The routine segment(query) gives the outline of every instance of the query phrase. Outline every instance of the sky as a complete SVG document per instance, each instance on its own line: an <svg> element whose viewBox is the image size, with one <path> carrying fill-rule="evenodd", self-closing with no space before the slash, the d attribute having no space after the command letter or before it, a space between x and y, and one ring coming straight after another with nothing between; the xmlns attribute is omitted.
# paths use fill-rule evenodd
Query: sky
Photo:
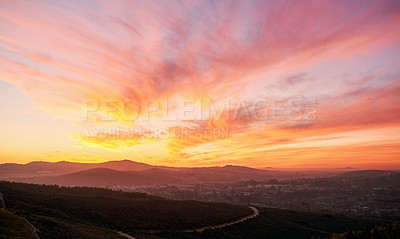
<svg viewBox="0 0 400 239"><path fill-rule="evenodd" d="M151 1L16 1L0 0L0 163L26 163L32 161L49 161L98 162L127 159L152 164L174 166L222 166L228 164L256 167L295 168L325 168L400 169L400 21L400 1L240 1L173 1L169 0Z"/></svg>

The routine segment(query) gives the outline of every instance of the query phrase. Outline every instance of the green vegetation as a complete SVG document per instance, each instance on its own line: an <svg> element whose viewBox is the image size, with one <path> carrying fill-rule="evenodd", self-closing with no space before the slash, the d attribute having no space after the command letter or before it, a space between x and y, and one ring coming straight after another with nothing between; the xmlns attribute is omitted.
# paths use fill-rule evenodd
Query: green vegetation
<svg viewBox="0 0 400 239"><path fill-rule="evenodd" d="M357 231L352 231L333 235L331 239L395 239L400 238L400 223L398 222L388 225L383 225L377 226L373 229L369 230Z"/></svg>
<svg viewBox="0 0 400 239"><path fill-rule="evenodd" d="M332 234L350 230L357 230L373 228L375 225L388 222L380 219L368 219L354 218L341 215L323 214L311 213L288 210L269 208L259 208L260 212L259 216L250 220L224 228L212 230L207 230L201 233L170 233L148 234L147 237L139 237L142 238L156 239L163 238L176 238L195 239L199 238L210 239L241 239L274 238L285 239L294 238L298 239L305 238L309 239L313 237L316 238L330 237Z"/></svg>
<svg viewBox="0 0 400 239"><path fill-rule="evenodd" d="M34 233L34 230L24 218L16 215L3 209L0 209L0 238L3 239L35 239L36 237Z"/></svg>
<svg viewBox="0 0 400 239"><path fill-rule="evenodd" d="M85 238L87 233L95 232L99 234L109 234L109 230L135 231L152 230L178 230L224 223L251 214L252 210L245 206L240 206L221 203L210 203L191 201L174 201L138 193L128 193L97 188L79 187L72 188L18 183L0 182L0 188L8 210L26 218L36 227L40 237L47 238Z"/></svg>
<svg viewBox="0 0 400 239"><path fill-rule="evenodd" d="M202 238L249 238L253 239L262 238L319 238L330 237L336 233L358 230L370 230L376 225L386 224L390 222L382 219L369 219L355 218L339 215L310 213L270 208L259 208L260 213L258 217L233 225L223 228L192 233L176 232L179 230L225 223L250 214L252 211L248 207L219 203L210 203L191 201L174 201L138 193L128 193L98 188L78 187L71 188L63 187L4 182L0 182L0 187L7 209L11 212L27 219L37 228L37 232L41 238L124 238L115 232L119 230L138 238L185 238L189 239ZM161 230L156 233L151 233L147 230ZM9 227L18 231L18 222L15 227ZM13 220L7 220L8 224L13 225Z"/></svg>

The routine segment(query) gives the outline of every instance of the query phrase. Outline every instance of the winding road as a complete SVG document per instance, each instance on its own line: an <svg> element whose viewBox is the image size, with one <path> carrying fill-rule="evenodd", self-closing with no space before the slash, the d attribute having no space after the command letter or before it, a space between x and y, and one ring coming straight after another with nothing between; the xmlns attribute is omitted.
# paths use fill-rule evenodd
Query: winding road
<svg viewBox="0 0 400 239"><path fill-rule="evenodd" d="M239 223L244 221L255 217L259 215L259 213L258 209L252 206L248 206L249 208L253 210L253 214L246 216L234 221L225 223L223 224L216 225L203 227L199 228L182 230L179 232L201 232L208 229L216 229L221 228Z"/></svg>
<svg viewBox="0 0 400 239"><path fill-rule="evenodd" d="M25 217L24 219L31 227L33 231L33 233L36 239L40 239L40 238L37 233L37 230L33 224L29 222Z"/></svg>
<svg viewBox="0 0 400 239"><path fill-rule="evenodd" d="M136 239L136 238L131 236L128 234L124 233L121 231L117 231L118 234L126 238L131 239Z"/></svg>
<svg viewBox="0 0 400 239"><path fill-rule="evenodd" d="M258 209L252 206L248 206L253 212L252 214L238 219L237 220L221 224L203 227L198 228L181 230L177 231L178 232L201 232L208 229L217 229L232 225L239 223L244 221L258 216L260 214L259 213ZM129 239L136 239L136 238L129 235L120 231L117 231L118 234L125 237ZM156 230L149 230L148 232L153 233L160 232L162 231Z"/></svg>
<svg viewBox="0 0 400 239"><path fill-rule="evenodd" d="M33 231L33 234L36 239L40 239L37 233L37 230L32 223L31 223L25 218L23 218L31 227ZM3 197L3 195L0 191L0 201L2 204L0 208L5 210L5 203Z"/></svg>
<svg viewBox="0 0 400 239"><path fill-rule="evenodd" d="M0 203L1 203L0 207L1 209L5 209L5 203L3 199L3 195L0 191Z"/></svg>

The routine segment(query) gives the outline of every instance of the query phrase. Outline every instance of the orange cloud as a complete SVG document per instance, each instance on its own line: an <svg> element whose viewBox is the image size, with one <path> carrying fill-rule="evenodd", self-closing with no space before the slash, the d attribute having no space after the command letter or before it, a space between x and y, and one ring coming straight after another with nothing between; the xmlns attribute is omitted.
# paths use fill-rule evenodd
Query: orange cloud
<svg viewBox="0 0 400 239"><path fill-rule="evenodd" d="M86 145L116 150L132 150L139 153L148 153L153 146L160 161L172 158L179 163L216 164L232 161L239 163L252 162L260 166L262 161L276 165L302 165L306 157L337 160L346 158L334 153L338 146L320 147L305 146L303 150L291 149L286 154L280 150L269 151L270 147L290 148L295 141L319 145L326 139L310 140L311 137L327 137L332 134L374 129L395 128L399 125L399 72L395 63L400 35L397 30L400 20L400 4L394 1L351 2L345 1L334 2L304 1L289 4L285 1L214 2L210 1L162 2L153 1L112 3L108 1L86 2L2 1L0 5L0 78L15 85L44 111L56 117L73 121L82 130L89 128L122 128L157 130L168 136L149 139L149 131L137 137L112 137L106 132L101 136L73 137ZM229 129L229 138L210 136L177 137L170 132L182 128ZM196 102L211 98L215 105L224 105L229 98L229 107L221 112L205 112L205 118L198 117L200 109L190 110ZM383 148L378 141L368 143L377 150L394 152L385 158L391 164L398 152L391 146ZM349 145L343 146L343 152L349 152L354 147L367 147ZM308 112L310 99L316 99L312 107L316 112ZM360 153L359 163L364 162L364 154ZM301 117L295 120L289 118L296 114ZM283 158L290 153L290 162ZM170 99L168 106L164 105L165 99ZM309 165L320 165L319 160ZM382 62L388 63L382 71ZM179 117L171 120L170 115ZM193 115L185 118L185 113Z"/></svg>

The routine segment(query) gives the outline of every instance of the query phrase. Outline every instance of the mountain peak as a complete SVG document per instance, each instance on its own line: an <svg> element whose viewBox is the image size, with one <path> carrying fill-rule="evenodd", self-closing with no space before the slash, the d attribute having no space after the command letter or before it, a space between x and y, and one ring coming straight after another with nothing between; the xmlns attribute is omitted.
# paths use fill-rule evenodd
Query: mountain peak
<svg viewBox="0 0 400 239"><path fill-rule="evenodd" d="M249 167L237 165L226 165L221 168L249 168Z"/></svg>

